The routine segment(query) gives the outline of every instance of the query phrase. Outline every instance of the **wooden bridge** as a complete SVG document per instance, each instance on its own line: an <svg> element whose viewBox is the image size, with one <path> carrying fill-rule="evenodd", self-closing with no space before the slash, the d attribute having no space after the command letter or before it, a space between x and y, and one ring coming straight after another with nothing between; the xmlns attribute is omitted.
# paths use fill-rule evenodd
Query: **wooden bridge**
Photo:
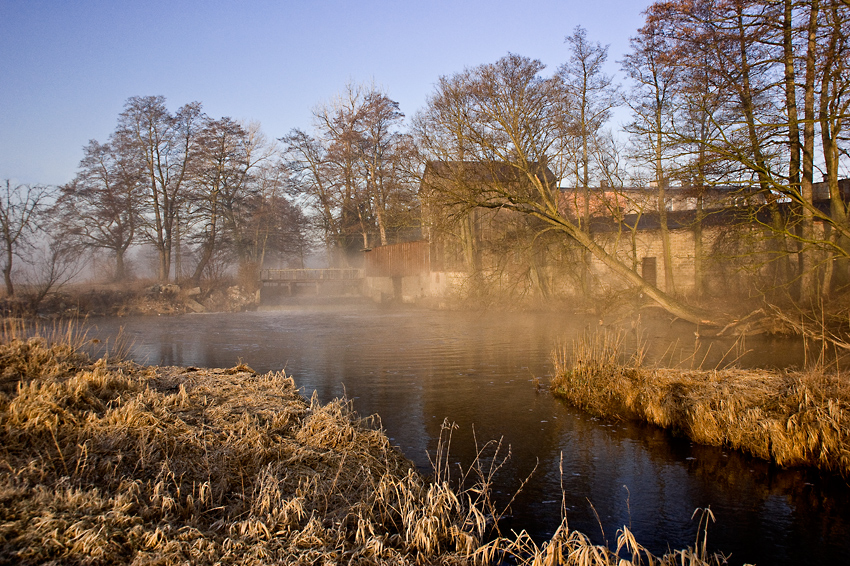
<svg viewBox="0 0 850 566"><path fill-rule="evenodd" d="M261 282L262 292L280 295L284 294L290 296L297 294L299 288L315 289L315 295L320 294L320 288L329 286L337 290L344 290L352 288L359 288L364 278L364 270L351 268L335 269L265 269L261 271Z"/></svg>

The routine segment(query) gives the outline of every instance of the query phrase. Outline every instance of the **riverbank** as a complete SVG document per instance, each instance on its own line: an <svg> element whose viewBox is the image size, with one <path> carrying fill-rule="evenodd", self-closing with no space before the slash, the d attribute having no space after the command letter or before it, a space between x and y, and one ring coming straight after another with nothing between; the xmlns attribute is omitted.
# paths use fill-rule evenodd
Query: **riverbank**
<svg viewBox="0 0 850 566"><path fill-rule="evenodd" d="M183 563L354 562L410 563L419 555L461 560L454 548L458 543L478 548L477 540L464 528L461 502L443 487L428 485L382 433L356 417L344 401L322 405L302 399L290 378L278 372L260 376L244 365L228 369L146 367L103 359L92 362L68 344L48 346L43 339L12 340L1 346L3 469L0 479L0 563Z"/></svg>
<svg viewBox="0 0 850 566"><path fill-rule="evenodd" d="M639 360L622 360L617 337L598 334L578 341L573 346L559 348L554 355L555 374L550 385L555 395L596 416L617 419L638 419L673 431L701 444L731 447L785 467L810 466L848 476L850 472L850 379L836 370L816 369L803 371L750 369L686 370L642 367Z"/></svg>
<svg viewBox="0 0 850 566"><path fill-rule="evenodd" d="M259 304L259 293L257 289L230 281L221 281L198 286L187 284L161 284L148 281L137 281L126 284L83 284L65 287L60 291L48 294L36 302L25 290L11 298L7 297L0 299L0 312L7 316L19 316L44 319L67 319L110 316L117 317L140 315L176 315L190 313L217 312L238 312L256 309Z"/></svg>
<svg viewBox="0 0 850 566"><path fill-rule="evenodd" d="M523 533L500 539L492 529L486 476L474 485L453 489L442 474L426 481L370 421L358 418L344 400L323 405L301 398L292 379L280 373L258 375L245 365L224 369L145 367L115 359L91 360L79 352L82 344L71 331L53 341L42 338L23 339L7 328L0 350L0 564L84 563L89 564L260 564L271 563L468 564L489 562L506 553L517 557L516 563L618 564L614 551L592 545L585 535L562 526L549 542L534 542ZM686 557L694 564L722 563L698 546L666 555L667 564ZM646 552L624 528L618 540L623 555Z"/></svg>

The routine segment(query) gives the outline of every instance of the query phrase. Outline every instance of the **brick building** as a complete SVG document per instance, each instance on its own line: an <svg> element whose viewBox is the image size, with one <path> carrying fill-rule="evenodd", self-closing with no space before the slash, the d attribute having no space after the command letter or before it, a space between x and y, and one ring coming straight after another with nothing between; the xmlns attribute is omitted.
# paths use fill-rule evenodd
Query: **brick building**
<svg viewBox="0 0 850 566"><path fill-rule="evenodd" d="M781 241L769 227L771 220L765 196L745 187L715 187L665 186L664 205L670 243L673 276L671 289L666 284L657 187L612 188L604 184L588 189L559 188L561 214L584 228L603 249L661 290L675 295L748 293L753 289L787 283L788 242ZM442 284L441 293L479 291L508 292L521 295L566 296L616 294L629 287L598 259L560 233L540 231L547 226L530 217L504 209L473 208L460 213L442 208L439 200L427 198L437 188L449 187L457 203L463 201L465 191L486 190L491 183L523 190L523 178L507 165L494 167L471 163L428 163L423 184L423 224L430 243L430 276L453 281L451 289ZM827 183L817 183L814 187L816 205L827 212L830 206ZM838 184L846 203L850 198L850 180L843 180ZM540 177L554 184L554 176L548 168L540 167ZM787 218L790 205L777 198L776 205ZM824 237L828 227L816 222L816 233ZM786 253L776 253L785 245Z"/></svg>

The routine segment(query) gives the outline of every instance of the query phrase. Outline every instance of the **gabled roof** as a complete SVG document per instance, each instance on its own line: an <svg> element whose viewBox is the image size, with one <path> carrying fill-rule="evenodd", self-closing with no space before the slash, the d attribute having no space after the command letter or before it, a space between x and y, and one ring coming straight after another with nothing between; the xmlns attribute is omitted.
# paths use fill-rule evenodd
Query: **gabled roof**
<svg viewBox="0 0 850 566"><path fill-rule="evenodd" d="M517 164L501 161L486 162L482 161L435 161L427 161L423 182L430 177L457 181L483 183L504 183L527 182L526 171ZM556 180L555 175L547 166L533 162L529 164L528 170L538 175L542 175L548 184L554 184Z"/></svg>

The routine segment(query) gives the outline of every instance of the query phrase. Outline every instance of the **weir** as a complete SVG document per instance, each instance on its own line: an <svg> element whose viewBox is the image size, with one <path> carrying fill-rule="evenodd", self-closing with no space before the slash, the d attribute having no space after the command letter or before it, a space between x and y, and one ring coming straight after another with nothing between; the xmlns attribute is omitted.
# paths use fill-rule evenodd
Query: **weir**
<svg viewBox="0 0 850 566"><path fill-rule="evenodd" d="M260 279L261 286L260 293L261 302L267 303L275 298L286 297L308 294L316 295L361 294L364 277L364 270L353 268L328 268L326 269L262 269Z"/></svg>
<svg viewBox="0 0 850 566"><path fill-rule="evenodd" d="M362 268L288 269L262 269L260 279L260 299L262 304L272 304L288 297L305 296L358 296L367 297L378 303L394 302L401 303L412 303L435 297L445 296L450 290L455 275L431 271L430 246L427 241L414 241L371 248L363 251Z"/></svg>

